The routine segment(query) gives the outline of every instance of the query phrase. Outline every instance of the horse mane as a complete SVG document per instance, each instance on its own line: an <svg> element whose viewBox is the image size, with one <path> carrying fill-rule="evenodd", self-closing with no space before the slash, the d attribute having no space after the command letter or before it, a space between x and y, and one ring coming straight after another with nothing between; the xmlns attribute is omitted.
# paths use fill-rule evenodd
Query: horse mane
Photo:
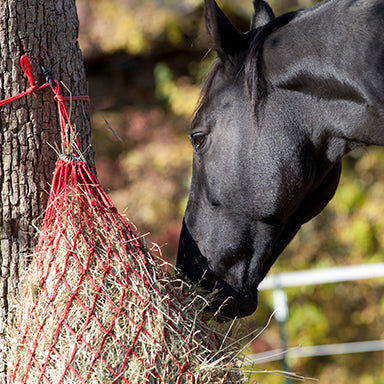
<svg viewBox="0 0 384 384"><path fill-rule="evenodd" d="M245 77L248 90L249 96L254 113L256 112L256 107L267 95L267 81L263 75L262 60L262 48L267 37L276 30L286 25L294 19L301 10L286 13L274 19L264 26L256 30L252 39L244 67Z"/></svg>

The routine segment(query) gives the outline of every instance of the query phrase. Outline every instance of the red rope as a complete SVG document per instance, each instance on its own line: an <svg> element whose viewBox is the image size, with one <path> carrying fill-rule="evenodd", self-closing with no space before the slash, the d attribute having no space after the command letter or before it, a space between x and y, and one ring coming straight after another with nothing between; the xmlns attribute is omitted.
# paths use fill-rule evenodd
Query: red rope
<svg viewBox="0 0 384 384"><path fill-rule="evenodd" d="M60 85L58 81L53 78L54 87L48 82L40 86L35 85L31 68L27 55L23 55L20 59L20 65L29 82L29 87L23 92L0 101L0 107L19 99L35 91L38 91L51 85L51 88L54 94L54 99L58 104L59 118L62 137L63 149L63 153L69 154L73 152L73 148L70 142L70 135L72 135L77 145L76 151L81 153L81 147L74 129L70 121L68 112L64 102L74 100L90 101L89 96L85 95L64 97L60 94Z"/></svg>
<svg viewBox="0 0 384 384"><path fill-rule="evenodd" d="M6 104L21 98L32 92L42 89L50 85L48 84L50 83L46 83L39 87L34 84L34 81L32 72L30 64L28 59L27 56L23 55L20 60L20 64L29 82L29 86L26 91L23 92L16 95L0 101L0 106L2 106Z"/></svg>

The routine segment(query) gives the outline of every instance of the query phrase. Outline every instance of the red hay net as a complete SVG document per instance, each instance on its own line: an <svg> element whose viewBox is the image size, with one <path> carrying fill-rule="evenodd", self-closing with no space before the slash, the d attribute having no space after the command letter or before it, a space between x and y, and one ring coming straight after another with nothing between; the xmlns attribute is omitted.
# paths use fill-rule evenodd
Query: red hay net
<svg viewBox="0 0 384 384"><path fill-rule="evenodd" d="M211 383L240 383L242 379L238 372L233 373L232 359L218 354L222 341L216 333L212 332L196 311L195 301L202 299L183 294L184 286L161 271L156 262L118 212L86 164L75 154L61 155L56 164L48 204L36 250L23 286L12 343L9 368L9 383L70 383ZM57 83L55 99L58 103L63 136L63 146L66 153L70 152L66 134L72 127ZM209 375L201 372L205 365L213 364L215 359L219 361L220 369ZM227 366L231 368L223 372Z"/></svg>
<svg viewBox="0 0 384 384"><path fill-rule="evenodd" d="M142 297L132 290L129 274L134 274L150 292L152 268L146 261L144 249L125 221L117 212L112 203L94 176L83 161L74 161L74 158L69 157L57 160L47 212L45 216L38 246L36 250L35 267L41 274L39 282L46 306L43 313L52 312L56 315L57 328L47 344L46 357L43 365L34 358L38 346L37 339L44 339L48 342L48 336L43 334L45 318L36 313L36 306L41 297L36 297L35 302L27 316L37 323L34 332L37 338L28 343L24 336L22 347L30 357L23 378L19 377L20 367L16 363L11 382L28 382L28 373L32 366L40 372L41 382L51 383L45 376L44 369L50 358L63 359L55 345L60 334L60 327L71 334L76 341L72 348L71 359L63 362L81 383L86 382L88 378L80 375L71 363L80 343L84 343L92 358L87 371L92 371L99 358L113 378L118 378L125 368L124 363L129 360L131 355L140 360L140 356L136 354L134 342L138 339L141 332L152 338L151 334L143 326L146 312L153 311L157 314L156 308L148 306L148 297ZM124 345L120 340L114 340L118 343L126 356L118 370L102 358L102 351L108 338L115 338L113 327L118 316L123 316L137 328L131 345ZM83 312L82 318L86 319L81 329L86 330L89 321L93 318L99 325L103 337L96 346L90 345L89 340L84 338L81 331L73 329L65 320L74 301ZM79 269L81 277L75 286L66 280L66 268L57 264L58 245L63 243L66 244L65 267L71 257ZM113 318L109 320L110 326L106 328L99 319L95 318L95 308L100 296L109 303L114 313ZM142 304L141 313L141 321L135 323L123 307L125 296L134 297ZM118 300L110 298L102 292L107 275L111 275L122 292ZM60 315L55 307L55 299L60 285L64 285L69 294L65 308ZM93 286L96 293L90 302L84 303L78 294L85 279ZM120 264L126 275L124 281L110 269L111 260ZM119 243L126 252L126 260L121 260L122 255L115 252L111 244L105 244L106 240ZM95 262L100 266L104 276L96 281L89 269ZM102 260L94 248L94 242L103 243L108 258ZM75 254L79 243L86 246L86 264ZM54 289L46 289L46 278L52 271L56 278ZM154 356L152 365L145 367L148 372L146 380L157 373L152 370L156 365L158 356ZM141 265L144 275L140 274L125 261L129 259ZM95 231L95 226L100 227L109 234L108 240L99 234L100 230ZM186 370L186 366L180 366L180 379ZM74 226L73 231L68 238L68 225ZM65 369L57 382L61 382L67 373ZM49 268L44 267L45 258L50 259ZM28 323L23 331L25 336L29 332ZM163 344L167 335L163 334L163 340L157 341ZM125 378L121 378L122 382L130 383ZM23 323L22 316L18 323ZM86 237L84 231L91 235ZM192 352L189 345L188 353ZM30 296L24 300L31 300ZM27 295L32 295L28 290ZM114 233L110 230L114 227ZM57 220L58 214L61 219Z"/></svg>

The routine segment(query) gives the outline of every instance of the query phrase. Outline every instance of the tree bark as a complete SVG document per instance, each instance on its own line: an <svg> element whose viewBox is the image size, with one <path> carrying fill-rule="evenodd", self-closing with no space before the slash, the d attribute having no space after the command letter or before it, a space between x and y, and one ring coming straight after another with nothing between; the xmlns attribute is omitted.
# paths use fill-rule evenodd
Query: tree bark
<svg viewBox="0 0 384 384"><path fill-rule="evenodd" d="M51 146L61 148L61 143L57 107L51 88L45 88L21 99L0 107L0 297L0 384L6 383L5 344L6 319L12 312L12 302L18 291L18 284L24 273L37 239L35 228L39 226L47 203L49 187L57 155ZM20 58L24 53L29 57L36 85L40 85L46 81L42 76L41 66L51 69L53 75L70 89L73 95L87 94L86 80L82 56L77 39L79 26L75 0L0 0L0 100L24 91L29 85L19 63ZM87 103L83 101L73 101L71 111L71 120L79 132L79 139L87 162L94 170L94 154L90 146L90 123ZM65 88L61 90L65 95Z"/></svg>

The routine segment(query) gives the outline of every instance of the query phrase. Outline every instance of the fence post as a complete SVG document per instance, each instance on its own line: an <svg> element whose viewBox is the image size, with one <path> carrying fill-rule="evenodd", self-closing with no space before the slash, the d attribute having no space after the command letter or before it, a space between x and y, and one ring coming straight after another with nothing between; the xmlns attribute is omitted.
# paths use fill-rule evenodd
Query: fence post
<svg viewBox="0 0 384 384"><path fill-rule="evenodd" d="M287 360L285 351L287 351L288 345L288 341L286 329L286 322L289 315L288 302L286 292L280 287L278 287L273 290L273 302L275 314L276 321L278 322L280 338L281 347L283 351L282 358L281 357L282 370L285 372L289 372L291 371ZM285 384L292 384L293 380L289 377L285 377Z"/></svg>

